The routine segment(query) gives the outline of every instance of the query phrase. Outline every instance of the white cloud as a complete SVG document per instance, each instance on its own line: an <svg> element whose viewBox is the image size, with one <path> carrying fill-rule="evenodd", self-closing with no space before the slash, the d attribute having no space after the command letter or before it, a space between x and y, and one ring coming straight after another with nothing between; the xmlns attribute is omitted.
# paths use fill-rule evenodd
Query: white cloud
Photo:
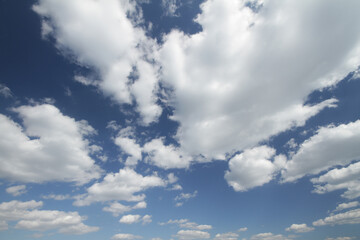
<svg viewBox="0 0 360 240"><path fill-rule="evenodd" d="M296 154L286 163L286 171L283 171L282 175L285 181L293 181L308 174L316 174L333 166L346 165L360 158L360 150L358 147L360 143L360 120L346 124L342 124L338 126L333 126L321 127L314 136L302 143Z"/></svg>
<svg viewBox="0 0 360 240"><path fill-rule="evenodd" d="M360 162L357 162L346 167L338 169L333 169L317 178L310 179L315 185L314 193L323 194L329 192L340 189L347 189L341 196L350 199L354 199L360 196Z"/></svg>
<svg viewBox="0 0 360 240"><path fill-rule="evenodd" d="M244 232L248 230L248 228L247 227L243 227L239 229L238 228L238 232Z"/></svg>
<svg viewBox="0 0 360 240"><path fill-rule="evenodd" d="M314 226L336 225L351 224L360 224L360 209L356 209L345 212L333 215L330 216L323 219L320 219L314 222L313 223Z"/></svg>
<svg viewBox="0 0 360 240"><path fill-rule="evenodd" d="M12 97L13 94L12 93L10 89L11 88L9 88L5 85L0 83L0 96L2 96L6 98L8 98Z"/></svg>
<svg viewBox="0 0 360 240"><path fill-rule="evenodd" d="M237 233L229 232L228 233L216 234L214 240L237 240L239 236Z"/></svg>
<svg viewBox="0 0 360 240"><path fill-rule="evenodd" d="M124 217L123 215L119 221L120 223L131 224L136 223L140 221L141 217L140 215L124 215Z"/></svg>
<svg viewBox="0 0 360 240"><path fill-rule="evenodd" d="M326 240L350 240L355 238L352 237L339 237L335 238L326 238Z"/></svg>
<svg viewBox="0 0 360 240"><path fill-rule="evenodd" d="M176 219L174 220L170 219L169 221L164 223L160 223L160 225L173 224L177 224L180 228L184 228L196 230L208 230L212 229L212 226L210 225L198 224L194 222L191 222L187 219Z"/></svg>
<svg viewBox="0 0 360 240"><path fill-rule="evenodd" d="M129 155L125 163L128 166L134 166L136 165L138 161L142 159L142 150L140 146L140 145L137 144L135 139L132 139L124 137L118 136L114 141L116 145L118 145L125 153Z"/></svg>
<svg viewBox="0 0 360 240"><path fill-rule="evenodd" d="M144 215L142 218L142 223L144 224L148 224L152 222L152 216L150 215Z"/></svg>
<svg viewBox="0 0 360 240"><path fill-rule="evenodd" d="M8 187L6 190L7 193L12 195L15 196L19 196L27 192L26 187L25 185L18 185L16 186Z"/></svg>
<svg viewBox="0 0 360 240"><path fill-rule="evenodd" d="M133 210L138 209L142 209L147 207L147 205L145 201L142 201L132 206L124 205L118 202L113 202L108 206L103 208L103 211L111 212L115 217L118 216L123 213Z"/></svg>
<svg viewBox="0 0 360 240"><path fill-rule="evenodd" d="M201 239L208 239L210 238L210 234L207 232L196 230L180 230L175 236L180 240L184 240Z"/></svg>
<svg viewBox="0 0 360 240"><path fill-rule="evenodd" d="M0 223L0 231L8 230L8 225L6 221L1 220Z"/></svg>
<svg viewBox="0 0 360 240"><path fill-rule="evenodd" d="M137 12L136 1L122 1L112 0L104 2L80 0L75 2L70 0L59 1L40 0L32 9L42 17L43 34L53 36L56 41L56 47L70 57L74 58L79 65L94 68L101 79L96 81L80 76L74 79L87 85L96 85L104 94L120 104L131 104L136 101L135 107L142 117L142 124L149 124L160 116L162 110L156 103L156 96L158 81L157 72L159 67L152 63L156 58L153 51L157 48L156 41L147 37L143 29L135 26L142 21L141 12ZM136 76L136 80L132 82L129 76Z"/></svg>
<svg viewBox="0 0 360 240"><path fill-rule="evenodd" d="M119 201L134 201L136 202L144 200L145 196L144 194L137 194L149 188L154 187L162 187L166 186L166 182L162 179L156 175L148 176L143 176L137 173L133 169L127 168L123 168L125 169L120 169L118 173L108 173L101 182L96 183L91 186L87 189L87 194L82 196L78 196L78 199L74 203L74 205L79 206L85 206L90 204L94 202Z"/></svg>
<svg viewBox="0 0 360 240"><path fill-rule="evenodd" d="M175 30L164 37L164 44L161 49L160 56L164 81L173 88L174 94L170 100L175 109L173 119L181 122L177 134L182 149L191 154L201 154L209 158L224 159L226 153L253 147L263 140L293 127L304 125L307 120L326 107L334 107L335 100L331 99L313 106L304 106L304 101L312 91L334 84L360 65L359 51L360 41L357 26L360 20L357 10L360 6L359 1L349 1L345 4L335 1L319 0L314 4L312 0L289 2L265 1L260 11L256 13L244 6L246 1L230 0L214 0L205 2L201 5L202 13L195 19L202 27L203 31L191 36ZM336 40L336 36L342 36L348 40L340 42Z"/></svg>
<svg viewBox="0 0 360 240"><path fill-rule="evenodd" d="M290 227L286 228L286 231L292 231L296 233L303 233L312 231L315 229L312 227L310 227L305 224L292 224Z"/></svg>
<svg viewBox="0 0 360 240"><path fill-rule="evenodd" d="M286 237L280 234L276 235L273 234L273 233L267 232L269 233L262 233L255 235L250 238L250 240L291 240L291 238Z"/></svg>
<svg viewBox="0 0 360 240"><path fill-rule="evenodd" d="M117 240L127 240L142 239L142 237L140 236L135 235L131 234L128 234L120 233L115 235L110 239Z"/></svg>
<svg viewBox="0 0 360 240"><path fill-rule="evenodd" d="M42 198L45 199L51 199L59 201L70 199L72 199L72 197L68 194L64 195L60 194L56 195L57 194L51 194L47 195L43 195Z"/></svg>
<svg viewBox="0 0 360 240"><path fill-rule="evenodd" d="M164 169L177 168L188 168L192 160L192 158L178 148L173 145L164 145L164 141L161 137L160 139L154 139L144 145L143 150L145 152L148 154L147 158L147 162Z"/></svg>
<svg viewBox="0 0 360 240"><path fill-rule="evenodd" d="M13 181L42 183L48 181L55 181L76 182L79 184L84 184L95 178L99 178L102 170L96 165L94 160L89 156L90 152L89 140L85 138L97 132L85 121L79 121L64 115L54 106L47 104L32 106L23 106L13 109L20 116L23 121L24 129L9 118L4 115L0 114L0 132L2 132L2 141L0 141L0 160L1 166L0 173L1 177Z"/></svg>
<svg viewBox="0 0 360 240"><path fill-rule="evenodd" d="M235 156L229 161L229 170L225 174L225 178L229 185L233 187L235 191L245 191L251 188L262 185L269 182L273 179L274 175L279 168L272 162L270 160L275 154L275 149L266 146L262 146L251 149L247 149L242 153Z"/></svg>
<svg viewBox="0 0 360 240"><path fill-rule="evenodd" d="M184 202L190 200L188 199L195 198L197 196L198 192L196 190L192 193L181 193L175 197L176 205L178 207L182 206Z"/></svg>
<svg viewBox="0 0 360 240"><path fill-rule="evenodd" d="M26 202L14 201L8 202L4 202L0 204L0 220L4 226L8 222L17 221L15 228L20 229L24 229L34 231L44 231L57 229L59 233L72 234L84 234L97 231L99 230L99 228L85 225L82 221L86 219L78 214L78 212L66 212L54 210L37 210L44 204L41 202L37 202L33 200Z"/></svg>
<svg viewBox="0 0 360 240"><path fill-rule="evenodd" d="M334 211L342 211L342 210L351 208L358 207L360 204L358 201L352 201L354 202L343 203L339 204Z"/></svg>

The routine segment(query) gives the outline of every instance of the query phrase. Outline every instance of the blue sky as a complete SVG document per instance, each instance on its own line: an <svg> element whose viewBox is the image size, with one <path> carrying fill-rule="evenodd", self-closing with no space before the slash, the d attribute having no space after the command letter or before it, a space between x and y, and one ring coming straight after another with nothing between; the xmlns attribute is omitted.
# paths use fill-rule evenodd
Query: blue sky
<svg viewBox="0 0 360 240"><path fill-rule="evenodd" d="M106 1L84 0L63 0L15 1L5 0L0 3L0 239L110 239L189 240L193 239L238 240L341 240L360 239L360 95L360 30L359 1L319 0L315 1L239 0L110 0Z"/></svg>

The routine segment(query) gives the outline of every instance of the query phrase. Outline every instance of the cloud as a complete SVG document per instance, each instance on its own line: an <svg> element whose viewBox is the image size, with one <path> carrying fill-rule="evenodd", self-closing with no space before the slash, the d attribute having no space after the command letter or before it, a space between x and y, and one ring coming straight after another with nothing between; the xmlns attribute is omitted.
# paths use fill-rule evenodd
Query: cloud
<svg viewBox="0 0 360 240"><path fill-rule="evenodd" d="M238 228L238 232L244 232L248 230L248 228L247 227L243 227L239 229Z"/></svg>
<svg viewBox="0 0 360 240"><path fill-rule="evenodd" d="M355 209L349 211L333 215L330 216L323 219L320 219L314 222L313 223L314 226L336 225L351 224L359 224L360 222L360 209Z"/></svg>
<svg viewBox="0 0 360 240"><path fill-rule="evenodd" d="M6 188L6 192L9 194L13 195L14 196L19 196L26 193L27 192L26 187L25 185L16 185L18 186L14 186Z"/></svg>
<svg viewBox="0 0 360 240"><path fill-rule="evenodd" d="M152 222L152 216L150 215L146 215L142 217L139 215L133 215L129 214L131 215L126 215L122 216L120 220L118 221L121 223L128 224L132 224L140 222L142 222L142 224L148 224Z"/></svg>
<svg viewBox="0 0 360 240"><path fill-rule="evenodd" d="M142 159L142 148L137 144L135 139L132 139L124 137L118 136L114 141L116 145L118 145L125 153L129 155L129 156L126 160L125 164L128 166L134 166L136 165L138 161Z"/></svg>
<svg viewBox="0 0 360 240"><path fill-rule="evenodd" d="M310 227L305 224L292 224L290 227L286 228L286 231L292 231L296 233L303 233L312 231L315 229L312 227Z"/></svg>
<svg viewBox="0 0 360 240"><path fill-rule="evenodd" d="M198 192L196 190L192 193L181 193L177 196L176 196L174 200L177 202L176 205L177 207L182 206L184 202L190 200L188 199L195 198L197 196Z"/></svg>
<svg viewBox="0 0 360 240"><path fill-rule="evenodd" d="M178 148L173 145L164 145L164 141L161 137L160 139L154 139L144 145L143 150L148 154L147 158L147 162L164 169L177 168L188 168L192 160L192 158Z"/></svg>
<svg viewBox="0 0 360 240"><path fill-rule="evenodd" d="M317 178L310 179L315 185L314 193L323 194L329 192L340 189L347 189L341 196L348 199L354 199L360 196L360 162L356 162L358 163L350 164L349 166L338 169L333 169Z"/></svg>
<svg viewBox="0 0 360 240"><path fill-rule="evenodd" d="M360 149L357 147L360 143L360 120L346 124L342 124L338 126L333 126L321 127L314 136L302 143L296 154L287 162L285 171L283 171L282 175L285 181L293 181L302 177L308 174L316 174L328 169L333 166L343 166L348 164L352 161L360 158Z"/></svg>
<svg viewBox="0 0 360 240"><path fill-rule="evenodd" d="M0 96L2 96L6 98L9 98L13 96L12 92L11 92L10 88L9 88L5 85L0 83Z"/></svg>
<svg viewBox="0 0 360 240"><path fill-rule="evenodd" d="M339 237L335 238L326 238L326 240L350 240L355 238L352 237Z"/></svg>
<svg viewBox="0 0 360 240"><path fill-rule="evenodd" d="M334 211L342 211L342 210L351 208L358 207L360 204L358 201L352 201L354 202L343 203L339 204Z"/></svg>
<svg viewBox="0 0 360 240"><path fill-rule="evenodd" d="M94 202L121 201L132 201L139 202L144 200L145 196L144 194L136 194L142 192L149 188L156 187L162 187L166 186L166 182L162 179L156 175L148 176L143 176L137 173L133 169L127 168L123 168L125 169L120 169L118 173L108 173L101 182L96 183L89 187L86 194L82 196L78 196L78 199L74 203L74 205L79 206L85 206L89 205Z"/></svg>
<svg viewBox="0 0 360 240"><path fill-rule="evenodd" d="M275 149L265 146L261 146L255 148L246 150L242 153L235 156L229 161L229 170L225 172L225 178L229 185L233 187L235 191L245 191L251 188L264 185L266 183L270 182L273 178L278 169L278 166L270 160L275 154Z"/></svg>
<svg viewBox="0 0 360 240"><path fill-rule="evenodd" d="M99 230L99 228L85 225L82 221L86 218L79 215L78 212L66 212L54 210L39 210L38 208L42 207L43 203L32 200L33 201L22 202L18 201L4 202L0 204L0 221L4 227L8 224L6 223L15 221L17 222L15 226L16 229L24 229L26 230L37 231L58 230L59 233L79 235L97 231Z"/></svg>
<svg viewBox="0 0 360 240"><path fill-rule="evenodd" d="M194 222L191 222L187 219L176 219L174 220L170 219L169 221L164 223L160 223L160 225L173 224L177 224L179 228L184 228L196 230L208 230L212 229L212 226L210 225L204 225L202 224L200 225Z"/></svg>
<svg viewBox="0 0 360 240"><path fill-rule="evenodd" d="M162 0L161 3L161 5L163 9L166 16L176 17L177 16L176 12L180 4L181 3L177 3L177 0Z"/></svg>
<svg viewBox="0 0 360 240"><path fill-rule="evenodd" d="M100 79L95 81L83 76L75 76L76 80L87 85L96 85L105 95L110 97L117 104L134 104L135 108L142 116L142 123L146 125L156 120L163 110L156 104L156 94L158 90L158 80L157 73L159 67L155 64L156 58L154 52L157 47L156 41L147 37L145 31L139 25L143 20L135 1L123 1L111 0L106 2L81 0L76 2L69 0L59 1L41 0L32 8L42 19L43 37L50 36L54 38L58 49L81 66L90 67L95 70Z"/></svg>
<svg viewBox="0 0 360 240"><path fill-rule="evenodd" d="M273 233L267 232L269 233L262 233L255 235L250 238L250 240L291 240L291 238L286 237L280 234L276 235L273 234Z"/></svg>
<svg viewBox="0 0 360 240"><path fill-rule="evenodd" d="M228 233L216 234L214 240L237 240L239 236L237 233L229 232Z"/></svg>
<svg viewBox="0 0 360 240"><path fill-rule="evenodd" d="M0 141L0 161L1 165L0 174L1 177L11 181L40 183L50 181L54 181L75 182L79 184L83 184L100 177L102 171L90 156L90 146L88 137L89 137L97 132L85 121L78 121L62 114L55 106L47 104L32 106L23 106L13 109L14 112L18 113L23 122L23 128L5 115L0 114L0 132L2 132L2 141Z"/></svg>
<svg viewBox="0 0 360 240"><path fill-rule="evenodd" d="M142 237L140 236L135 235L131 234L128 234L120 233L115 235L110 239L117 240L127 240L142 239Z"/></svg>
<svg viewBox="0 0 360 240"><path fill-rule="evenodd" d="M45 199L51 199L59 201L67 200L68 199L72 199L72 197L68 194L64 195L58 194L59 195L54 194L50 194L48 195L43 195L42 198Z"/></svg>
<svg viewBox="0 0 360 240"><path fill-rule="evenodd" d="M133 210L138 209L142 209L147 207L147 205L145 201L142 201L132 206L124 205L118 202L113 202L108 206L103 208L103 212L104 211L110 212L116 217L123 213Z"/></svg>
<svg viewBox="0 0 360 240"><path fill-rule="evenodd" d="M210 234L207 232L196 230L180 230L175 236L180 240L184 240L201 239L208 239L210 238Z"/></svg>
<svg viewBox="0 0 360 240"><path fill-rule="evenodd" d="M355 9L360 8L360 2L350 1L345 4L334 1L321 0L314 4L312 0L291 2L265 1L260 11L255 12L245 6L246 1L230 0L214 0L204 2L201 6L202 13L197 16L196 21L202 28L201 32L191 35L186 34L178 30L174 30L164 37L164 43L161 47L160 58L163 80L174 90L169 101L175 109L172 119L181 123L176 135L182 148L188 153L194 155L200 154L208 158L224 159L227 153L254 147L262 141L291 128L304 125L308 119L327 107L334 107L336 100L332 99L311 106L304 103L308 95L315 90L334 85L359 66L360 38L356 23L360 23L360 17ZM347 40L340 43L336 40L336 36L341 36Z"/></svg>

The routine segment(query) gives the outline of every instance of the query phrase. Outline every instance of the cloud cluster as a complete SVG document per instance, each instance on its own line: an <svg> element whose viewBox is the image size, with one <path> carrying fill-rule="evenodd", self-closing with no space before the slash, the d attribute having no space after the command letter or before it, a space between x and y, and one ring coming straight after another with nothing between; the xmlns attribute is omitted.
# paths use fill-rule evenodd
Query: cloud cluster
<svg viewBox="0 0 360 240"><path fill-rule="evenodd" d="M296 233L303 233L312 231L315 229L312 227L310 227L305 224L292 224L290 227L286 228L286 231L292 231Z"/></svg>
<svg viewBox="0 0 360 240"><path fill-rule="evenodd" d="M353 224L359 224L360 222L360 209L356 209L333 215L330 216L323 219L319 219L319 220L313 222L313 225L316 226L334 225Z"/></svg>
<svg viewBox="0 0 360 240"><path fill-rule="evenodd" d="M142 209L147 207L147 205L145 201L141 201L132 206L126 205L124 205L118 202L113 202L109 204L110 205L105 207L104 206L103 211L110 212L116 217L126 212L137 209Z"/></svg>
<svg viewBox="0 0 360 240"><path fill-rule="evenodd" d="M84 234L97 231L99 230L99 228L85 225L83 222L86 218L79 215L78 212L66 212L54 210L38 210L44 203L33 201L22 202L18 201L4 202L0 204L0 227L3 231L7 229L7 222L17 221L15 228L20 229L24 229L33 231L37 231L58 230L59 233L70 234Z"/></svg>
<svg viewBox="0 0 360 240"><path fill-rule="evenodd" d="M304 101L312 91L332 85L357 68L360 63L359 53L360 41L359 31L355 23L360 23L360 18L356 10L360 7L360 3L356 1L348 1L344 4L334 1L321 0L315 3L311 0L296 2L265 1L260 11L256 12L245 6L246 1L230 0L215 0L204 2L201 6L202 13L197 16L196 20L202 27L202 31L189 36L178 30L174 30L164 37L164 43L161 47L160 53L163 81L170 85L174 94L170 96L170 102L175 110L172 118L181 124L177 132L177 137L183 149L190 154L200 154L209 158L224 159L227 153L252 147L274 135L294 127L304 125L307 120L326 107L334 107L335 99L329 99L314 105L304 105ZM335 36L341 36L348 41L337 41Z"/></svg>
<svg viewBox="0 0 360 240"><path fill-rule="evenodd" d="M208 239L210 238L210 234L207 232L196 230L180 230L175 236L180 240L185 240L202 239Z"/></svg>
<svg viewBox="0 0 360 240"><path fill-rule="evenodd" d="M342 211L342 210L356 207L360 206L360 203L357 201L352 201L354 202L343 203L339 204L334 211Z"/></svg>
<svg viewBox="0 0 360 240"><path fill-rule="evenodd" d="M130 234L120 233L115 235L110 239L115 240L129 240L142 239L142 237L141 236Z"/></svg>
<svg viewBox="0 0 360 240"><path fill-rule="evenodd" d="M142 222L142 224L147 224L152 222L151 216L149 215L145 215L142 217L139 215L133 215L129 214L131 215L126 215L122 216L120 220L118 221L121 223L127 224L131 224L135 223Z"/></svg>
<svg viewBox="0 0 360 240"><path fill-rule="evenodd" d="M75 3L71 0L59 1L40 0L32 9L42 18L42 32L44 38L51 37L55 39L57 48L76 61L79 65L94 68L100 79L93 79L87 80L86 76L77 76L77 80L87 85L95 85L107 96L111 97L118 104L131 104L135 103L135 107L142 117L142 124L148 124L156 120L163 110L156 104L156 93L158 89L158 79L157 74L158 66L154 64L156 57L155 51L157 47L156 42L146 36L145 30L138 26L142 20L141 13L136 5L136 1L122 1L112 0L104 2L80 0Z"/></svg>
<svg viewBox="0 0 360 240"><path fill-rule="evenodd" d="M164 223L160 223L160 225L175 224L179 226L180 228L184 228L196 230L208 230L212 229L212 226L210 225L205 225L201 224L201 225L194 222L191 222L187 219L176 219L174 220L170 219L169 221Z"/></svg>
<svg viewBox="0 0 360 240"><path fill-rule="evenodd" d="M291 240L291 238L286 237L280 234L276 235L272 233L268 232L269 233L263 233L257 234L251 237L250 240Z"/></svg>
<svg viewBox="0 0 360 240"><path fill-rule="evenodd" d="M2 137L0 143L0 161L1 165L0 174L1 178L13 181L40 183L50 181L56 181L75 182L79 184L83 184L100 177L102 171L90 156L91 148L88 137L97 132L85 121L78 121L62 114L55 106L47 104L32 106L23 106L13 109L14 112L18 113L23 122L23 128L5 115L0 114L0 132L2 132Z"/></svg>
<svg viewBox="0 0 360 240"><path fill-rule="evenodd" d="M228 233L216 234L214 240L237 240L239 236L237 233L229 232Z"/></svg>
<svg viewBox="0 0 360 240"><path fill-rule="evenodd" d="M6 188L6 192L9 194L13 195L14 196L19 196L27 192L26 187L25 185L16 185L18 186L14 186Z"/></svg>

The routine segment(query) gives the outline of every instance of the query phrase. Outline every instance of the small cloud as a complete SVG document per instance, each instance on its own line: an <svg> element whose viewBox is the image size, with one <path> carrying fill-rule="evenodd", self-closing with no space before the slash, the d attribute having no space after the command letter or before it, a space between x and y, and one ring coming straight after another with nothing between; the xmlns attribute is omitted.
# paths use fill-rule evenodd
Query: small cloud
<svg viewBox="0 0 360 240"><path fill-rule="evenodd" d="M9 88L5 85L0 83L0 96L2 96L6 98L11 98L13 95L10 89L11 88Z"/></svg>
<svg viewBox="0 0 360 240"><path fill-rule="evenodd" d="M27 192L26 187L25 185L20 185L16 186L13 186L6 189L6 191L7 193L12 195L15 196L19 196L26 193Z"/></svg>
<svg viewBox="0 0 360 240"><path fill-rule="evenodd" d="M310 227L305 224L292 224L290 227L286 228L286 231L292 231L296 233L303 233L312 231L315 229L312 227Z"/></svg>
<svg viewBox="0 0 360 240"><path fill-rule="evenodd" d="M239 229L238 228L238 232L244 232L248 230L248 228L247 227L243 227Z"/></svg>

